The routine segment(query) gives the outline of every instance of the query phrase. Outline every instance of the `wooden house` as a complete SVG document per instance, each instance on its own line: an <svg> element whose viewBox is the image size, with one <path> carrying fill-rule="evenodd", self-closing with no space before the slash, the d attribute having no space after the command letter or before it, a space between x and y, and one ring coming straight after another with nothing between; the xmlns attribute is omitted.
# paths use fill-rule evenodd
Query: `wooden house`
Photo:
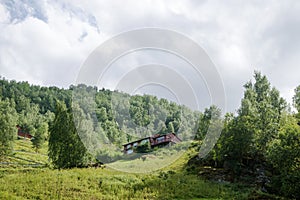
<svg viewBox="0 0 300 200"><path fill-rule="evenodd" d="M175 144L181 142L181 140L176 134L172 133L162 135L158 134L148 137L137 140L123 145L123 150L125 154L130 154L134 152L136 148L147 143L149 144L152 149L155 147L160 147Z"/></svg>
<svg viewBox="0 0 300 200"><path fill-rule="evenodd" d="M31 134L25 131L18 125L16 126L18 130L17 134L18 136L18 138L23 138L32 139L33 137Z"/></svg>

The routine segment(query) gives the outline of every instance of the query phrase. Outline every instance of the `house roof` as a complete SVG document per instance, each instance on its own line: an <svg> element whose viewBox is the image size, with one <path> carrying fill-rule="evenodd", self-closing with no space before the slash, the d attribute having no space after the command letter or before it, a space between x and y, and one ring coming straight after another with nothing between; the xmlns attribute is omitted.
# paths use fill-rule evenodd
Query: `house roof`
<svg viewBox="0 0 300 200"><path fill-rule="evenodd" d="M166 134L156 134L152 136L147 137L137 140L127 143L121 146L127 146L127 145L142 141L142 140L149 139L154 139L164 136L168 135L172 135L176 137L180 142L182 140L174 133L170 133Z"/></svg>
<svg viewBox="0 0 300 200"><path fill-rule="evenodd" d="M150 139L152 137L150 136L151 137L146 137L141 139L130 142L123 145L121 146L124 146L134 143L142 141L146 139Z"/></svg>

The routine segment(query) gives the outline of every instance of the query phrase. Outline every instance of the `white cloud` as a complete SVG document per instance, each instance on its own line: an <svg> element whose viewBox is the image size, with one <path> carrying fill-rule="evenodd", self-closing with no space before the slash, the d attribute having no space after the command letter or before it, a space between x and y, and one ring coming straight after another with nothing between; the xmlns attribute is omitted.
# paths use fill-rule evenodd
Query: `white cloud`
<svg viewBox="0 0 300 200"><path fill-rule="evenodd" d="M0 24L3 24L8 23L9 19L9 14L6 9L1 3L0 5Z"/></svg>
<svg viewBox="0 0 300 200"><path fill-rule="evenodd" d="M0 51L1 74L5 77L20 80L27 80L35 84L67 86L73 82L80 66L90 51L92 47L98 45L93 41L96 37L99 42L99 35L96 28L88 23L82 22L82 17L78 17L69 18L69 13L65 12L54 4L47 4L47 16L49 20L46 22L34 16L29 16L15 24L8 24L3 28L0 40L1 44ZM84 44L80 39L83 35L85 32L87 39Z"/></svg>

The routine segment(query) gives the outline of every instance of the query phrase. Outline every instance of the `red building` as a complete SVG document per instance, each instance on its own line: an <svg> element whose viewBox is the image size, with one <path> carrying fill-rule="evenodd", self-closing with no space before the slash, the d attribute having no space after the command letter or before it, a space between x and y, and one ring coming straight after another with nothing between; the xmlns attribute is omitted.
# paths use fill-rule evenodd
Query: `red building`
<svg viewBox="0 0 300 200"><path fill-rule="evenodd" d="M18 134L17 132L19 138L22 138L20 137L25 138L32 139L33 136L29 133L25 131L18 125L16 126L18 130Z"/></svg>
<svg viewBox="0 0 300 200"><path fill-rule="evenodd" d="M181 142L181 139L177 137L177 135L173 133L169 133L164 135L156 134L156 135L140 139L123 145L124 149L125 150L123 150L125 154L130 154L134 152L134 149L148 142L150 142L149 143L152 149L153 148L159 146L163 146L175 144Z"/></svg>

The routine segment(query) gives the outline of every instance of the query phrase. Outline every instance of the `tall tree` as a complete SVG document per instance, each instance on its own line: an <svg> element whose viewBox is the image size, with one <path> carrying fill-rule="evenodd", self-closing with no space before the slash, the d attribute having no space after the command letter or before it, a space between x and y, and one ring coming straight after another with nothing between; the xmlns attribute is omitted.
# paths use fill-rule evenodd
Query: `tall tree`
<svg viewBox="0 0 300 200"><path fill-rule="evenodd" d="M57 105L54 122L50 127L49 146L48 154L55 168L70 168L85 165L87 161L87 152L76 131L76 127L75 127L73 118L73 114L67 109L65 104L61 102L58 102Z"/></svg>
<svg viewBox="0 0 300 200"><path fill-rule="evenodd" d="M17 131L16 127L16 123L17 119L16 112L13 103L10 103L9 100L0 100L0 157L1 157L11 152L12 148L12 144L13 140L16 136Z"/></svg>
<svg viewBox="0 0 300 200"><path fill-rule="evenodd" d="M214 105L213 105L208 108L206 108L203 114L200 114L199 122L197 131L195 137L195 139L200 140L202 140L205 136L207 133L211 124L213 119L214 121L221 118L221 110Z"/></svg>
<svg viewBox="0 0 300 200"><path fill-rule="evenodd" d="M241 102L241 106L238 111L238 115L225 124L224 134L226 137L222 136L220 153L219 157L233 161L239 164L241 163L243 158L246 157L260 158L265 156L268 144L271 141L278 136L280 125L281 116L286 104L284 100L280 96L279 92L274 88L271 89L270 84L266 77L259 72L255 72L254 77L254 84L250 81L244 85L245 90L244 97Z"/></svg>
<svg viewBox="0 0 300 200"><path fill-rule="evenodd" d="M270 140L278 135L279 127L279 123L281 116L282 111L286 108L286 103L283 98L280 97L279 91L274 88L272 88L266 76L263 75L259 72L255 72L254 77L254 85L252 82L248 82L245 86L245 91L244 98L242 101L242 107L239 111L239 116L248 116L249 119L252 119L249 122L253 128L252 132L254 139L255 144L253 144L261 154L265 152L267 144Z"/></svg>
<svg viewBox="0 0 300 200"><path fill-rule="evenodd" d="M44 122L40 124L39 124L33 139L32 140L32 144L36 151L37 153L40 148L41 150L41 148L44 143L46 139L46 137L48 133L48 124Z"/></svg>

